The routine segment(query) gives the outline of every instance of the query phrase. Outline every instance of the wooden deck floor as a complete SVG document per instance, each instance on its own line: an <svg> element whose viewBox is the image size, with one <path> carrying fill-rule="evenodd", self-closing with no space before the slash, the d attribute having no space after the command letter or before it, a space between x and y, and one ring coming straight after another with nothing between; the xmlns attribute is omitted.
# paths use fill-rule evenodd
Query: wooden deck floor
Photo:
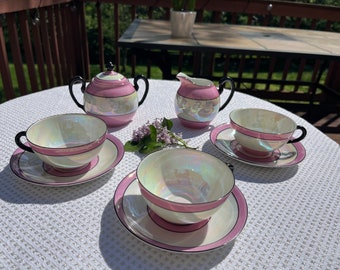
<svg viewBox="0 0 340 270"><path fill-rule="evenodd" d="M338 133L339 134L335 133L326 133L327 137L328 136L335 141L340 145L340 134Z"/></svg>
<svg viewBox="0 0 340 270"><path fill-rule="evenodd" d="M308 119L307 113L305 112L292 109L289 110L310 122L311 123L316 127L323 132L328 136L335 141L340 145L340 112L338 113L329 113L327 114L323 113L318 113L318 111L314 112L312 118Z"/></svg>

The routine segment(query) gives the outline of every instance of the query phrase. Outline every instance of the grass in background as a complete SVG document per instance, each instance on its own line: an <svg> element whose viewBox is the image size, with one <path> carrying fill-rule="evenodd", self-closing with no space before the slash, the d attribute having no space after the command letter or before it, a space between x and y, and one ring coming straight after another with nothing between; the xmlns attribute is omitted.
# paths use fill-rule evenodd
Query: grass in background
<svg viewBox="0 0 340 270"><path fill-rule="evenodd" d="M14 93L15 91L15 96L18 97L21 95L16 74L15 67L13 63L12 62L9 66L11 76L11 80L13 85ZM37 89L31 89L30 84L30 80L27 65L23 65L23 71L28 89L28 94L33 92L37 92ZM162 77L162 73L161 71L158 67L154 66L151 69L152 78L155 79L161 79ZM4 81L0 80L0 103L4 102L6 101L4 87L3 82ZM97 74L101 72L99 65L91 65L91 78L93 77ZM147 70L145 66L140 65L136 67L136 74L140 74L145 75L147 74ZM125 77L130 77L131 72L131 68L130 66L126 66L126 70L124 72L120 71ZM38 79L39 88L40 90L40 83ZM36 72L38 72L38 69L36 65ZM75 74L75 76L77 75L79 74ZM1 79L1 74L0 77Z"/></svg>
<svg viewBox="0 0 340 270"><path fill-rule="evenodd" d="M9 65L9 69L10 71L12 84L15 94L16 98L17 97L22 95L20 91L18 81L17 79L15 67L13 63L10 63ZM37 90L33 91L32 90L30 87L30 76L29 78L28 68L26 64L24 64L22 68L23 68L23 72L28 90L28 94L36 91ZM5 101L5 97L4 86L2 80L0 80L0 103L4 102ZM37 76L38 82L38 87L41 88L40 85L39 76ZM38 69L37 65L35 66L36 74L38 73Z"/></svg>
<svg viewBox="0 0 340 270"><path fill-rule="evenodd" d="M14 64L10 64L9 66L14 89L16 96L20 96L19 86L17 80ZM159 67L155 66L151 66L151 79L162 79L162 73ZM29 89L29 93L36 92L36 89L30 89L30 81L28 73L27 65L24 65L23 68L27 85ZM136 74L140 74L146 76L147 72L147 67L141 63L136 66ZM121 68L119 72L129 79L131 76L131 66L127 64L124 71L121 66ZM99 65L91 65L91 78L100 72L101 72ZM305 71L301 80L304 81L311 81L312 71ZM0 102L5 102L4 89L2 80L0 80ZM292 81L296 80L297 72L289 72L286 79ZM184 66L183 71L181 71L185 73L190 74L192 73L192 66L189 62L188 65ZM282 80L282 72L274 72L271 79L278 80ZM268 77L268 72L260 72L257 74L257 78L264 79ZM223 72L218 70L214 72L214 77L218 78L222 78L224 76ZM236 70L232 70L228 74L231 78L235 78L239 75ZM272 84L270 87L270 91L279 91L281 86ZM252 71L247 72L243 73L243 78L252 78ZM266 88L266 84L261 84L257 83L255 87L259 90ZM299 86L299 92L308 92L308 87ZM295 86L288 85L284 86L285 90L293 91ZM249 83L243 83L242 88L250 89L252 85ZM321 79L321 82L324 82L327 73L325 71ZM172 74L176 74L177 68L174 64L173 67ZM218 81L213 81L217 85Z"/></svg>

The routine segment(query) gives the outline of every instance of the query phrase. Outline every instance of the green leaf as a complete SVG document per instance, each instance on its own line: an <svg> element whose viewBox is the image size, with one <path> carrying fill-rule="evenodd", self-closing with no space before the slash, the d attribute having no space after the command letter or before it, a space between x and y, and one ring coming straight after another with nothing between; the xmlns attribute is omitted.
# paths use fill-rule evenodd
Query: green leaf
<svg viewBox="0 0 340 270"><path fill-rule="evenodd" d="M162 126L167 128L168 130L172 130L171 129L173 126L173 122L170 120L166 118L163 118L162 125Z"/></svg>
<svg viewBox="0 0 340 270"><path fill-rule="evenodd" d="M141 147L145 145L152 144L150 143L154 142L152 138L151 139L151 135L148 135L144 137L140 140L140 145Z"/></svg>
<svg viewBox="0 0 340 270"><path fill-rule="evenodd" d="M157 130L155 126L151 125L149 126L150 132L150 138L152 142L157 142Z"/></svg>
<svg viewBox="0 0 340 270"><path fill-rule="evenodd" d="M141 143L131 142L133 141L127 141L124 146L124 150L128 152L133 152L138 151L141 147L142 146Z"/></svg>
<svg viewBox="0 0 340 270"><path fill-rule="evenodd" d="M155 143L150 143L146 145L143 145L139 150L140 153L147 154L154 152L161 149L163 146L163 144L158 142L153 142Z"/></svg>
<svg viewBox="0 0 340 270"><path fill-rule="evenodd" d="M141 138L139 142L129 141L125 143L124 147L125 151L130 152L132 152L139 151L140 153L147 154L154 152L161 149L166 146L163 142L158 142L157 139L158 132L155 126L153 125L149 125L150 134L145 136ZM185 147L188 147L184 141L179 137L175 134L170 131L173 126L173 122L169 119L163 118L162 121L162 127L167 129L168 135L172 136L178 140L181 144L177 143L177 145L181 145Z"/></svg>

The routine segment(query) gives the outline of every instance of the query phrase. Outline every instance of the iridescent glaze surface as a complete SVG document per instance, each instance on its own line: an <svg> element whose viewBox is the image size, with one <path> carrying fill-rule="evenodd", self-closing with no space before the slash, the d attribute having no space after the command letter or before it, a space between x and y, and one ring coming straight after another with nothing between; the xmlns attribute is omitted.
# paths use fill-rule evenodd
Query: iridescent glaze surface
<svg viewBox="0 0 340 270"><path fill-rule="evenodd" d="M225 163L211 155L200 151L187 149L169 149L159 151L149 155L140 162L137 171L137 176L140 186L142 194L150 208L158 215L168 221L175 223L195 223L201 221L210 217L227 198L234 186L234 177L232 171Z"/></svg>
<svg viewBox="0 0 340 270"><path fill-rule="evenodd" d="M271 155L272 152L278 149L287 143L289 143L296 129L300 129L303 133L298 137L300 138L293 141L296 142L303 139L305 135L303 127L299 126L290 118L282 114L272 111L255 108L247 108L243 109L236 109L230 113L230 123L235 132L234 136L238 143L242 146L244 151L248 152L253 155L264 156Z"/></svg>
<svg viewBox="0 0 340 270"><path fill-rule="evenodd" d="M136 178L135 171L126 176L118 185L113 200L114 208L119 219L126 228L135 236L147 243L155 247L170 251L185 253L198 253L215 249L223 246L236 238L243 229L246 223L248 215L248 209L245 197L236 185L228 198L206 223L198 227L194 224L180 225L167 222L156 217L149 210L141 194Z"/></svg>
<svg viewBox="0 0 340 270"><path fill-rule="evenodd" d="M96 115L100 115L107 116L111 117L134 113L138 107L138 103L137 92L135 91L128 95L120 97L114 97L114 98L95 96L84 92L84 105L86 111Z"/></svg>
<svg viewBox="0 0 340 270"><path fill-rule="evenodd" d="M210 100L199 100L187 98L178 94L176 95L175 110L178 117L188 121L199 122L209 122L213 120L216 116L219 110L220 104L220 98L218 97L214 99Z"/></svg>
<svg viewBox="0 0 340 270"><path fill-rule="evenodd" d="M217 88L212 81L202 78L193 78L181 72L177 74L176 78L180 80L181 84L177 92L175 102L175 111L181 123L185 126L191 128L203 128L209 125L211 121L215 118L219 111L223 110L230 101L234 93L235 87L232 79L228 77L221 78L221 79ZM220 103L220 95L223 91L225 83L229 83L231 91L228 98L224 101L222 105Z"/></svg>
<svg viewBox="0 0 340 270"><path fill-rule="evenodd" d="M38 157L44 162L54 167L59 168L68 169L77 168L87 164L99 153L106 138L107 131L107 127L104 121L92 116L84 114L62 114L45 118L35 123L28 128L26 132L26 137L29 145Z"/></svg>

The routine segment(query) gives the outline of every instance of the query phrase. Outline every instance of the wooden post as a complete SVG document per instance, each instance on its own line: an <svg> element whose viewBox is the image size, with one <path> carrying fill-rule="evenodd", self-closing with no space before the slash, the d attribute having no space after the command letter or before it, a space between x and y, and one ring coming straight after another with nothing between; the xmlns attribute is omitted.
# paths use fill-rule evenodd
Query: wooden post
<svg viewBox="0 0 340 270"><path fill-rule="evenodd" d="M338 93L338 95L334 97L334 96L331 92L327 97L327 102L329 102L333 104L340 103L339 97L340 93L340 78L339 74L340 66L340 61L331 61L329 67L325 83L326 86L332 89L336 92Z"/></svg>

